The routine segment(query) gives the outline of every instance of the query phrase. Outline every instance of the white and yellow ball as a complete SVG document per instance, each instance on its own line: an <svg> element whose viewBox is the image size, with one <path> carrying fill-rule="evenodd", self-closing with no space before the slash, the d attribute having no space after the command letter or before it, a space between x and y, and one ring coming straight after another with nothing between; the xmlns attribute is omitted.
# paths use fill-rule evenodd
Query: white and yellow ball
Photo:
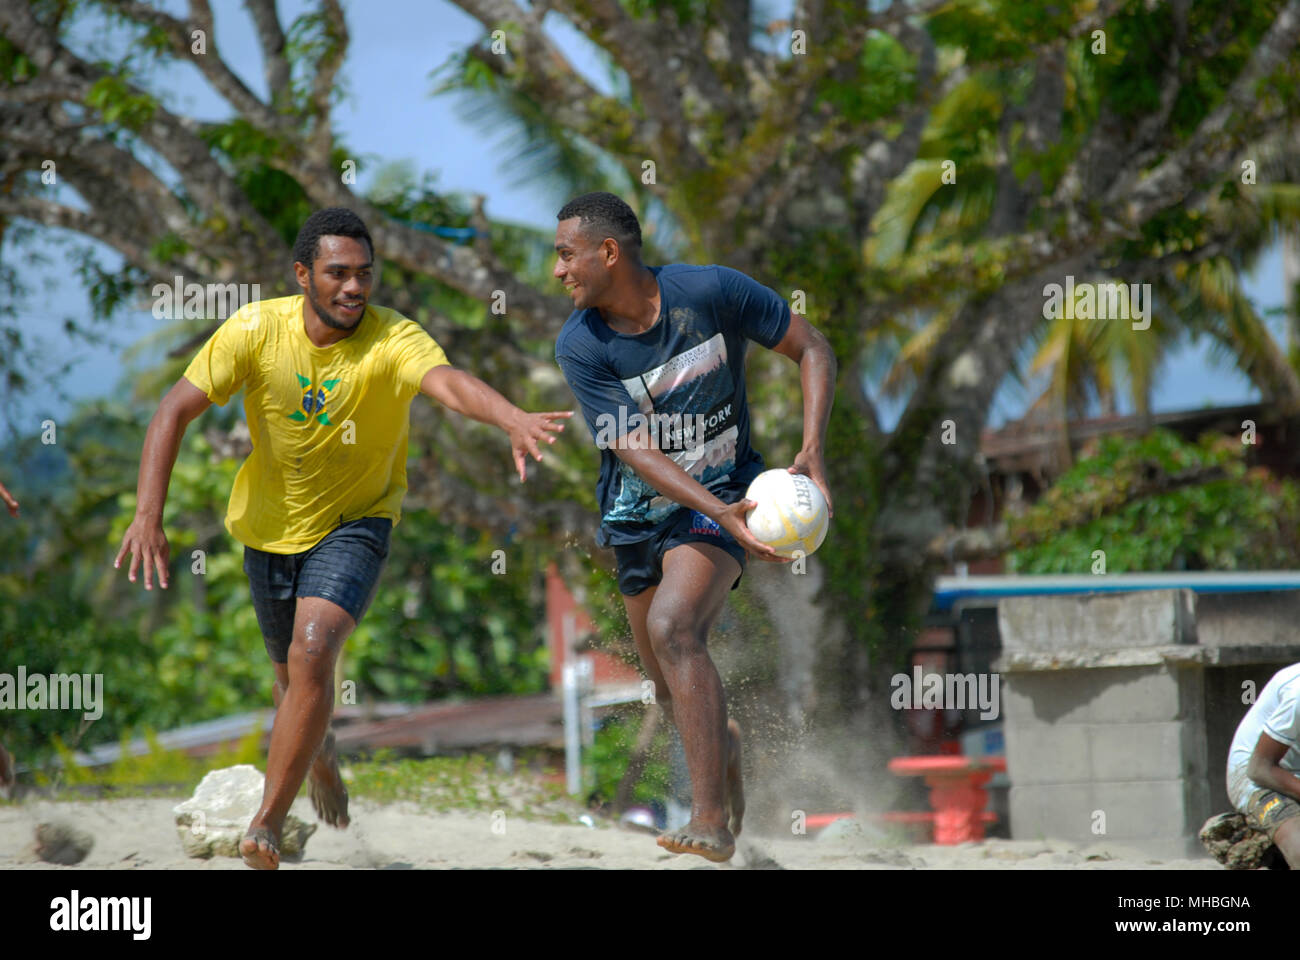
<svg viewBox="0 0 1300 960"><path fill-rule="evenodd" d="M745 498L758 504L747 516L747 526L757 539L771 546L782 556L810 555L822 544L828 529L828 512L825 498L818 486L807 475L791 473L784 469L770 469L756 477L747 490Z"/></svg>

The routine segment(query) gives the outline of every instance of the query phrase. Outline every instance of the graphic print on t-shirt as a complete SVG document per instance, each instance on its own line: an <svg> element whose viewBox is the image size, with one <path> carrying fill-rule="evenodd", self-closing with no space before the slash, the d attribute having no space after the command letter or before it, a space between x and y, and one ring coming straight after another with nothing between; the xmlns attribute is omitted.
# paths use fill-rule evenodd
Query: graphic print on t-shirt
<svg viewBox="0 0 1300 960"><path fill-rule="evenodd" d="M736 387L723 336L720 332L707 341L678 354L657 367L622 381L643 416L649 419L648 427L658 447L702 485L727 478L735 467L739 414L735 402ZM625 464L620 462L621 488L611 511L604 518L605 522L658 523L679 506L658 493Z"/></svg>
<svg viewBox="0 0 1300 960"><path fill-rule="evenodd" d="M300 387L305 389L302 399L302 406L306 413L296 410L288 415L288 419L300 422L308 422L314 413L317 424L332 425L325 408L330 398L328 394L341 382L339 378L323 380L318 390L314 387L311 378L295 373Z"/></svg>

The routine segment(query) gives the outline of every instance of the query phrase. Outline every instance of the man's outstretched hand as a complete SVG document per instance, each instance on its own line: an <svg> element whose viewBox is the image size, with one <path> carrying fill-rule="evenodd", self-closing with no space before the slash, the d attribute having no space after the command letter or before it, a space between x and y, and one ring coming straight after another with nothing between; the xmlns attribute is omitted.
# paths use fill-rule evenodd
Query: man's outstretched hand
<svg viewBox="0 0 1300 960"><path fill-rule="evenodd" d="M552 445L565 427L564 421L573 415L573 411L561 411L534 413L519 410L505 428L510 438L514 463L522 483L526 478L526 457L531 454L538 463L543 459L539 444L543 440Z"/></svg>
<svg viewBox="0 0 1300 960"><path fill-rule="evenodd" d="M17 518L19 512L19 503L4 486L0 483L0 498L4 503L10 515Z"/></svg>
<svg viewBox="0 0 1300 960"><path fill-rule="evenodd" d="M128 551L131 555L128 577L133 584L136 580L137 569L143 560L145 590L152 590L152 575L156 568L160 586L165 590L168 586L168 566L170 551L167 539L160 523L143 520L137 516L124 534L122 545L113 565L117 570Z"/></svg>
<svg viewBox="0 0 1300 960"><path fill-rule="evenodd" d="M825 498L827 504L828 516L833 517L833 504L828 484L825 477L825 468L824 459L821 454L801 450L796 456L792 465L788 469L789 473L806 475L817 485Z"/></svg>

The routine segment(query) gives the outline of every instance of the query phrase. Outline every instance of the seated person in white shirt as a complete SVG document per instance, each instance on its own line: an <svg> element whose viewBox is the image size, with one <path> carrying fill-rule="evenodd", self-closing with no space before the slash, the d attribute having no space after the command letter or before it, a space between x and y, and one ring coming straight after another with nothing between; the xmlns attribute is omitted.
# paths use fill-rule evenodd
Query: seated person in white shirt
<svg viewBox="0 0 1300 960"><path fill-rule="evenodd" d="M1227 769L1227 787L1230 800L1251 827L1265 833L1279 849L1292 869L1300 868L1300 769L1300 671L1298 663L1282 669L1267 683L1254 704L1238 726L1230 748Z"/></svg>

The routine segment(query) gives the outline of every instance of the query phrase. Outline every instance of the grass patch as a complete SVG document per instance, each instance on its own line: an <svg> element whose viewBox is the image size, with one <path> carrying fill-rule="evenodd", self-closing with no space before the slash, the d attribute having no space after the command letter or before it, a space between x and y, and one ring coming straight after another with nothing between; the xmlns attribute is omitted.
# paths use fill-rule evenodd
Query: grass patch
<svg viewBox="0 0 1300 960"><path fill-rule="evenodd" d="M567 795L561 785L545 781L534 771L523 769L507 774L500 771L493 760L482 755L420 758L399 757L389 750L381 750L367 760L345 764L342 771L351 796L382 803L407 802L434 812L473 811L489 813L500 810L511 816L572 824L585 811Z"/></svg>
<svg viewBox="0 0 1300 960"><path fill-rule="evenodd" d="M97 767L84 767L76 763L73 750L56 735L52 740L61 766L52 772L36 771L33 776L34 786L48 799L59 801L150 796L189 796L203 776L212 770L248 763L264 771L265 764L260 746L263 732L259 726L229 748L205 758L191 758L182 751L164 748L152 729L143 733L149 752L136 756L128 755L127 750L133 735L128 731L120 739L121 753L113 764Z"/></svg>
<svg viewBox="0 0 1300 960"><path fill-rule="evenodd" d="M401 757L391 750L382 750L364 760L341 762L341 771L352 797L380 803L406 802L431 812L461 811L491 813L499 810L511 817L569 824L588 811L566 794L562 784L546 781L541 774L551 772L536 765L521 764L514 773L503 773L492 758L481 755L421 758ZM44 799L62 802L141 797L188 797L208 771L248 763L265 773L265 756L261 750L262 731L257 728L229 749L205 758L193 758L162 746L152 730L144 733L149 752L133 757L125 753L131 734L122 735L122 754L114 764L93 768L76 765L72 749L56 737L53 742L61 767L34 773L33 783ZM21 800L0 800L0 806L17 805Z"/></svg>

